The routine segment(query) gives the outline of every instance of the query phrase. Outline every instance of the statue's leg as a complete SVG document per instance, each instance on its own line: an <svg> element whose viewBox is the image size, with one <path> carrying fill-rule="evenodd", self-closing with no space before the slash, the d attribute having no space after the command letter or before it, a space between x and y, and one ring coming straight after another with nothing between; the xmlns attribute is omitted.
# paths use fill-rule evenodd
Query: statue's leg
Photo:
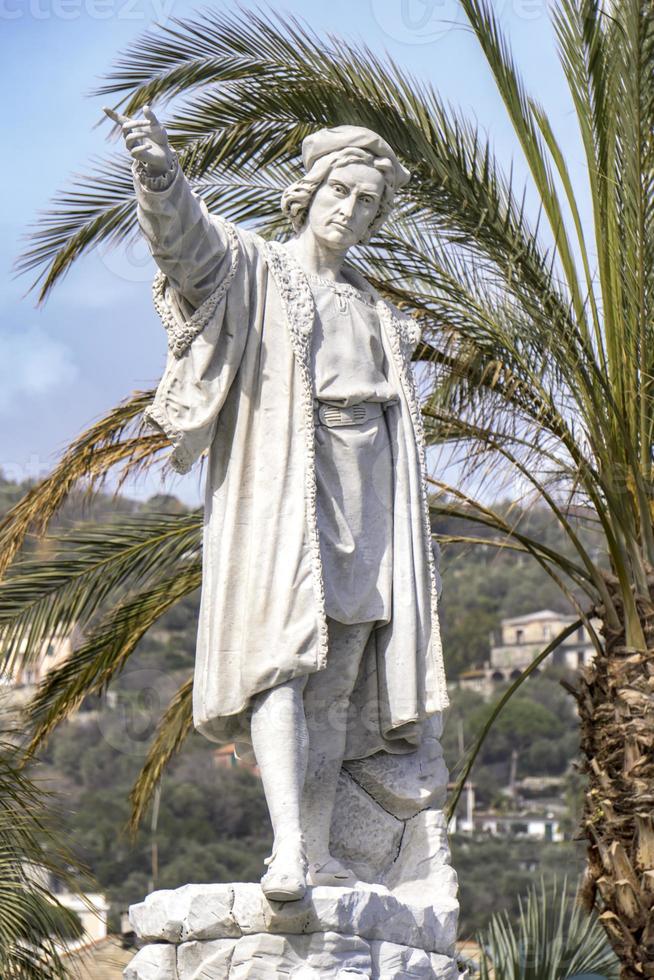
<svg viewBox="0 0 654 980"><path fill-rule="evenodd" d="M302 788L304 783L307 763L308 739L302 696L306 678L302 677L277 686L256 696L253 700L251 724L251 735L254 752L259 767L274 834L274 844L269 870L262 881L262 887L269 898L282 901L301 898L306 888L306 858L300 821Z"/></svg>
<svg viewBox="0 0 654 980"><path fill-rule="evenodd" d="M329 651L326 669L308 676L304 693L304 708L309 738L307 768L302 799L302 824L306 842L309 865L316 882L320 873L327 879L331 872L335 872L335 883L342 867L329 853L329 836L338 778L345 752L347 728L347 714L350 698L356 682L362 656L374 623L345 625L329 619Z"/></svg>

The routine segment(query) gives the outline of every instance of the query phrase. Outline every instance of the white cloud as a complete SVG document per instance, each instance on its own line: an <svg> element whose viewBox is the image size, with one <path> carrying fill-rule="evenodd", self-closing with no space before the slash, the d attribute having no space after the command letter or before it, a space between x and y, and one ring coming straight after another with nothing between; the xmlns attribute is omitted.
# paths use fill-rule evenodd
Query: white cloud
<svg viewBox="0 0 654 980"><path fill-rule="evenodd" d="M39 398L73 381L78 376L78 368L74 360L72 351L65 344L48 336L40 326L35 326L17 331L5 331L0 334L0 412L11 414L18 412L25 413L25 401L34 398Z"/></svg>

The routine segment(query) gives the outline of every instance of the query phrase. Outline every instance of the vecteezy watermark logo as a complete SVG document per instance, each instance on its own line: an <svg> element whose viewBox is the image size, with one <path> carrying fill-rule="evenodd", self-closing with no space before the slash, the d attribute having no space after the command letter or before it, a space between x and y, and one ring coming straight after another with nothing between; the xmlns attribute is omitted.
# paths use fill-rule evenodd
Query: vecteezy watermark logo
<svg viewBox="0 0 654 980"><path fill-rule="evenodd" d="M0 0L0 20L8 21L21 19L30 19L38 21L53 20L71 21L87 18L91 20L127 20L135 21L154 20L162 22L170 18L176 0Z"/></svg>
<svg viewBox="0 0 654 980"><path fill-rule="evenodd" d="M372 15L383 31L394 40L409 44L424 44L431 43L443 36L456 24L463 23L464 18L459 0L370 0Z"/></svg>
<svg viewBox="0 0 654 980"><path fill-rule="evenodd" d="M43 479L51 472L53 464L51 458L42 457L37 452L21 459L0 459L0 475L5 482L20 484L27 481L33 481L37 482ZM3 402L0 398L0 410ZM2 377L0 372L0 382Z"/></svg>

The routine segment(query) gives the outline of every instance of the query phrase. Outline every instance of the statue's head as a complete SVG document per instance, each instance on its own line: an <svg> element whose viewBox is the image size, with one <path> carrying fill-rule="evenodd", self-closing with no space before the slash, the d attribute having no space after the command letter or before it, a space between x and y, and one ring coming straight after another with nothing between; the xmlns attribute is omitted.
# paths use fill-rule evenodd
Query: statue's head
<svg viewBox="0 0 654 980"><path fill-rule="evenodd" d="M400 163L390 145L373 131L358 126L341 126L320 130L303 140L302 153L306 175L286 189L282 197L282 210L289 217L295 231L299 232L308 225L318 239L338 248L365 242L379 229L392 209L396 190L408 181L410 175Z"/></svg>

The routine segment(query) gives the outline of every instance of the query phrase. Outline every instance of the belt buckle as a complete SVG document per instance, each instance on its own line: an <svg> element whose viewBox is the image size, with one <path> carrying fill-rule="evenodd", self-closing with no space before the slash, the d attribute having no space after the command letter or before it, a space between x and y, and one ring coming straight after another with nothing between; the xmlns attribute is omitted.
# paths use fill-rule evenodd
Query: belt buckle
<svg viewBox="0 0 654 980"><path fill-rule="evenodd" d="M349 424L347 420L343 421L343 413L341 408L337 406L328 404L321 404L318 411L319 421L324 425L328 427L337 427L345 424Z"/></svg>
<svg viewBox="0 0 654 980"><path fill-rule="evenodd" d="M352 406L343 407L327 404L321 404L318 410L318 416L321 423L328 427L337 427L360 424L368 420L369 414L368 403L363 402Z"/></svg>

